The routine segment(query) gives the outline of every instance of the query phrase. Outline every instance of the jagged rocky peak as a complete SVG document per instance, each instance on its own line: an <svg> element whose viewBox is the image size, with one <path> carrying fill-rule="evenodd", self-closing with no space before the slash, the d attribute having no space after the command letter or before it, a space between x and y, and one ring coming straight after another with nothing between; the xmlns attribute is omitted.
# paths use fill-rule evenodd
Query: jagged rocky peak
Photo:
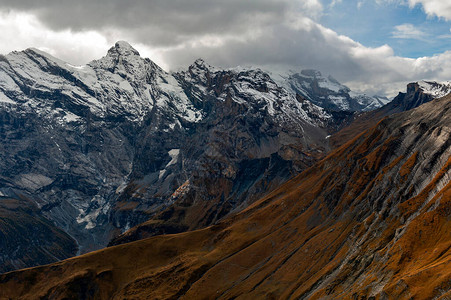
<svg viewBox="0 0 451 300"><path fill-rule="evenodd" d="M364 94L354 92L348 87L340 82L330 75L323 75L320 71L312 69L302 69L288 70L278 67L265 67L265 69L275 81L275 82L293 93L301 95L308 100L321 107L335 111L366 111L373 110L384 105L390 101L386 98L375 96L368 96Z"/></svg>
<svg viewBox="0 0 451 300"><path fill-rule="evenodd" d="M201 82L208 81L209 76L210 78L210 73L214 71L212 66L211 66L202 59L203 58L199 58L195 60L193 64L188 67L188 71L192 78L193 77L196 81Z"/></svg>
<svg viewBox="0 0 451 300"><path fill-rule="evenodd" d="M407 93L414 93L418 91L419 91L420 87L418 83L416 82L412 82L407 85Z"/></svg>
<svg viewBox="0 0 451 300"><path fill-rule="evenodd" d="M121 75L122 77L132 75L132 80L143 80L147 77L147 73L152 73L156 72L160 73L164 72L160 67L148 58L142 58L139 52L127 42L123 41L117 41L115 45L108 50L107 55L100 59L92 61L89 65L94 68L106 70Z"/></svg>
<svg viewBox="0 0 451 300"><path fill-rule="evenodd" d="M31 47L32 48L28 48L25 50L23 52L29 55L35 56L36 55L55 61L61 61L50 54L37 48ZM19 52L15 52L14 50L13 54L17 54Z"/></svg>
<svg viewBox="0 0 451 300"><path fill-rule="evenodd" d="M36 77L33 71L32 71L34 67L38 67L42 70L48 71L50 67L55 67L63 69L70 69L75 66L73 66L62 60L55 57L49 53L42 50L35 48L31 47L21 51L14 51L3 57L0 61L8 61L9 64L21 66L18 68L27 69L31 68L28 73L30 77Z"/></svg>
<svg viewBox="0 0 451 300"><path fill-rule="evenodd" d="M382 108L385 111L390 114L404 111L412 109L417 107L423 104L431 101L435 99L443 97L447 95L451 92L451 81L442 82L430 81L420 81L416 82L408 83L407 88L405 93L401 92L393 99L393 101Z"/></svg>
<svg viewBox="0 0 451 300"><path fill-rule="evenodd" d="M327 91L340 92L347 93L351 91L347 86L343 85L331 75L324 76L321 72L317 70L307 69L308 70L303 70L298 74L292 75L295 77L300 75L304 75L301 77L309 77L312 82L311 84L316 85L319 89Z"/></svg>
<svg viewBox="0 0 451 300"><path fill-rule="evenodd" d="M312 69L304 69L306 70L301 70L301 72L293 75L301 75L304 77L309 77L315 80L323 82L329 82L336 85L342 90L350 91L351 90L347 87L343 85L331 75L327 75L327 76L323 75L320 71ZM330 88L330 86L320 86L323 88Z"/></svg>
<svg viewBox="0 0 451 300"><path fill-rule="evenodd" d="M196 59L192 66L193 67L203 68L207 68L210 67L205 61L205 60L201 58L197 58L199 59Z"/></svg>
<svg viewBox="0 0 451 300"><path fill-rule="evenodd" d="M198 83L209 84L211 79L217 76L215 83L224 84L222 83L229 82L233 77L235 81L242 81L255 83L258 81L265 81L272 86L276 84L267 72L256 67L241 67L241 66L230 68L223 68L210 65L203 58L198 58L188 68L188 72L179 72L179 76L181 74L190 81L194 81Z"/></svg>
<svg viewBox="0 0 451 300"><path fill-rule="evenodd" d="M115 43L115 45L108 50L108 55L115 56L129 56L133 55L140 56L139 52L128 43L129 42L123 41L119 41Z"/></svg>

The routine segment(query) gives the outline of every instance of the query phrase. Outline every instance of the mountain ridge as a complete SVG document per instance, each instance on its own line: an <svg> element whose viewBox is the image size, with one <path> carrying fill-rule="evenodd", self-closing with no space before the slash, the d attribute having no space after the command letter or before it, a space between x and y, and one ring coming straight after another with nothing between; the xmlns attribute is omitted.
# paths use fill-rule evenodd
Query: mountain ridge
<svg viewBox="0 0 451 300"><path fill-rule="evenodd" d="M2 142L0 152L0 191L2 199L31 199L38 209L34 212L56 224L55 231L64 230L72 244L61 258L72 256L74 246L83 253L106 246L110 241L132 227L147 221L145 229L132 238L197 229L214 224L230 214L237 212L324 157L329 148L328 136L343 126L354 112L327 111L279 84L265 71L258 69L223 69L209 66L202 60L197 60L188 69L175 73L165 72L149 59L140 57L138 52L126 42L118 42L100 59L83 66L73 66L35 49L12 53L0 59L0 110Z"/></svg>

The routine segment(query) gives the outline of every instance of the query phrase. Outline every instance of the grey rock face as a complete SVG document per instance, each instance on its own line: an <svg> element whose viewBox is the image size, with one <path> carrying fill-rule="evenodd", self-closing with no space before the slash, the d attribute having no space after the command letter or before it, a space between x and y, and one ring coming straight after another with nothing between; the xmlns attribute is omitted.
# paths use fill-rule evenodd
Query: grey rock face
<svg viewBox="0 0 451 300"><path fill-rule="evenodd" d="M431 101L439 96L445 96L440 93L437 94L427 89L418 83L411 83L407 85L407 89L406 93L400 93L394 98L392 102L381 108L381 111L387 112L387 116L389 114L397 113L409 110L417 107L423 104ZM431 82L430 85L440 86L440 84Z"/></svg>
<svg viewBox="0 0 451 300"><path fill-rule="evenodd" d="M144 173L132 173L130 183L125 189L126 196L122 198L142 204L145 199L155 199L153 203L170 203L151 222L143 225L131 235L115 240L113 244L122 243L140 237L163 233L170 233L210 225L233 211L241 209L269 190L275 187L312 163L326 151L326 136L335 119L322 109L288 92L274 83L268 75L260 70L221 70L213 68L201 60L197 60L188 70L174 75L196 107L203 111L203 119L197 123L185 125L187 132L178 137L179 144L175 144L166 150L169 156L160 167L150 171L143 177ZM142 144L137 152L147 158L163 147L158 145L147 153L146 147L157 141L158 137L151 135L142 139ZM116 215L118 220L125 217ZM155 195L162 198L157 201Z"/></svg>
<svg viewBox="0 0 451 300"><path fill-rule="evenodd" d="M131 173L146 175L159 167L168 156L161 144L151 142L148 148L152 155L146 156L146 149L136 155L140 144L137 140L158 132L162 140L177 139L177 133L184 130L181 126L169 128L174 122L193 123L199 120L201 116L184 94L173 77L162 70L148 59L142 59L131 46L120 41L101 59L81 67L71 66L35 49L8 54L0 63L1 127L1 189L14 188L35 200L41 214L48 218L78 241L81 252L97 249L108 242L115 230L110 217L116 199ZM153 152L154 147L160 152Z"/></svg>

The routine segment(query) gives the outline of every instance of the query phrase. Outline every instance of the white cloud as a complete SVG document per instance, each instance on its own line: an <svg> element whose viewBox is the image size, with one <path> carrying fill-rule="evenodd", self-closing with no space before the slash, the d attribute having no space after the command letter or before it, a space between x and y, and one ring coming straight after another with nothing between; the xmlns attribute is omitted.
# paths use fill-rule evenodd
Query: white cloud
<svg viewBox="0 0 451 300"><path fill-rule="evenodd" d="M14 50L22 50L29 47L35 47L40 49L69 62L74 63L86 63L85 58L92 55L103 55L107 46L107 42L104 36L94 31L89 31L76 33L66 30L57 32L49 30L34 16L26 13L18 13L10 12L10 13L0 13L0 30L1 34L0 53L7 53Z"/></svg>
<svg viewBox="0 0 451 300"><path fill-rule="evenodd" d="M342 0L332 0L329 6L331 8L332 8L336 5L342 3Z"/></svg>
<svg viewBox="0 0 451 300"><path fill-rule="evenodd" d="M374 48L366 47L345 36L339 35L335 32L318 24L309 18L297 19L297 24L285 24L280 28L272 27L264 28L260 36L255 36L252 40L230 41L219 47L201 47L183 48L162 53L163 57L173 65L179 65L192 61L200 53L210 63L214 65L230 66L239 65L260 65L271 64L284 65L291 69L299 68L315 68L332 75L355 90L373 94L377 93L392 96L405 89L407 83L423 79L440 80L449 80L451 76L451 52L447 52L437 56L412 59L395 56L392 48L387 45Z"/></svg>
<svg viewBox="0 0 451 300"><path fill-rule="evenodd" d="M30 47L34 47L47 52L58 58L76 65L79 64L85 64L94 59L102 57L115 41L127 38L119 31L106 31L102 32L91 30L75 32L71 30L67 29L59 31L55 31L48 28L35 16L29 13L9 11L10 12L0 12L0 30L1 34L0 43L0 53L6 54L12 51L19 51ZM158 63L164 67L168 67L153 49L142 43L135 43L134 45L143 55L151 57Z"/></svg>
<svg viewBox="0 0 451 300"><path fill-rule="evenodd" d="M271 23L280 22L287 14L298 12L314 19L321 15L323 8L320 0L189 0L184 1L146 0L123 1L119 0L80 0L76 1L62 0L58 1L44 0L0 0L0 9L7 10L26 12L36 15L46 26L54 30L69 29L76 31L98 30L102 31L114 29L119 29L129 34L129 39L142 40L147 38L152 40L153 46L174 46L190 40L207 36L240 34L253 28L257 28Z"/></svg>
<svg viewBox="0 0 451 300"><path fill-rule="evenodd" d="M391 33L393 38L406 39L414 39L423 40L426 35L426 33L415 27L413 24L412 24L407 23L395 26L395 30Z"/></svg>
<svg viewBox="0 0 451 300"><path fill-rule="evenodd" d="M451 1L447 0L374 0L378 5L385 4L407 5L412 8L417 5L421 5L426 14L431 17L436 17L443 18L447 20L451 20Z"/></svg>
<svg viewBox="0 0 451 300"><path fill-rule="evenodd" d="M409 0L409 3L411 7L416 6L414 5L420 4L422 5L425 12L430 16L435 16L444 18L447 20L451 20L451 1L447 0Z"/></svg>

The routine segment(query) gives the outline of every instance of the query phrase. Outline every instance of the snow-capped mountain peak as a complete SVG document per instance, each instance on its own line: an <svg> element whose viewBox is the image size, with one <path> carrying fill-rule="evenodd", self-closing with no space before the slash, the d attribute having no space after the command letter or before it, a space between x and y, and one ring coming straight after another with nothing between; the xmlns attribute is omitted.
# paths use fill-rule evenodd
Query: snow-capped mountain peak
<svg viewBox="0 0 451 300"><path fill-rule="evenodd" d="M37 112L50 118L56 118L54 108L55 104L63 110L60 116L62 123L79 119L88 110L97 117L104 118L126 118L133 121L141 122L146 115L155 107L166 109L171 102L174 109L181 112L189 120L199 120L199 116L172 75L163 70L149 59L141 57L138 51L127 43L120 41L115 44L102 59L95 60L84 66L73 66L40 50L32 48L19 52L13 52L4 57L0 64L0 92L2 103L25 103L24 109Z"/></svg>
<svg viewBox="0 0 451 300"><path fill-rule="evenodd" d="M116 56L120 55L125 56L135 55L140 56L139 52L128 43L129 42L123 41L117 41L114 46L109 49L108 54L109 55Z"/></svg>
<svg viewBox="0 0 451 300"><path fill-rule="evenodd" d="M195 60L193 64L188 67L188 71L192 78L198 82L201 82L208 81L209 75L209 73L214 71L212 66L211 66L202 59L200 58L199 58Z"/></svg>
<svg viewBox="0 0 451 300"><path fill-rule="evenodd" d="M427 81L423 80L418 82L418 86L423 90L423 93L429 94L433 96L435 98L440 98L447 95L447 94L451 93L451 81L438 82L434 81Z"/></svg>
<svg viewBox="0 0 451 300"><path fill-rule="evenodd" d="M147 73L163 72L163 70L149 59L141 57L138 51L125 41L120 41L108 50L107 55L100 59L92 61L89 65L95 68L107 70L113 73L117 73L123 77L132 76L132 79L137 80L145 80Z"/></svg>
<svg viewBox="0 0 451 300"><path fill-rule="evenodd" d="M192 66L196 66L201 68L210 67L204 60L205 59L199 58L197 59L196 59L192 65Z"/></svg>

